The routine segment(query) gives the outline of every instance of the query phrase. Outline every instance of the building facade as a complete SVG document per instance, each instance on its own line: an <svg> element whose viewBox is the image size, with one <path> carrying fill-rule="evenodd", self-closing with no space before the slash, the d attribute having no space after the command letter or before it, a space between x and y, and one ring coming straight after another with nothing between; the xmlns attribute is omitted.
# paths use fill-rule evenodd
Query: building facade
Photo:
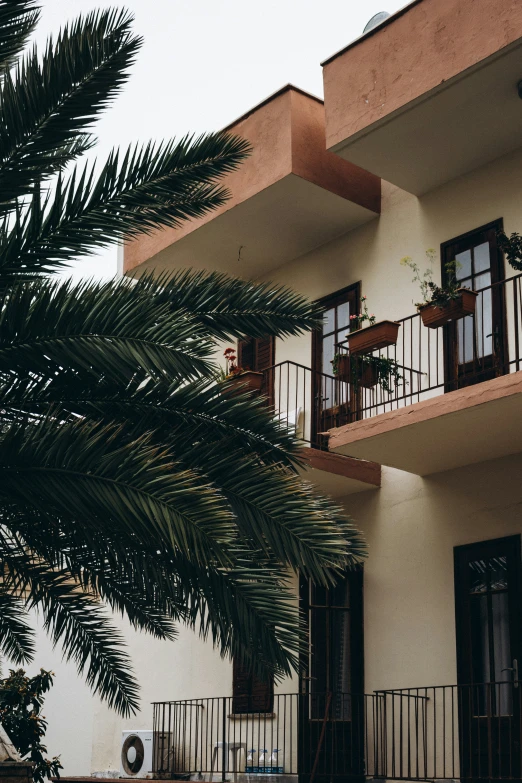
<svg viewBox="0 0 522 783"><path fill-rule="evenodd" d="M196 267L287 285L323 304L323 331L266 345L253 341L240 346L245 363L261 373L278 417L297 429L308 464L306 477L340 501L368 538L369 556L365 565L330 593L295 583L309 620L310 644L302 678L275 684L254 682L186 630L174 646L129 633L132 655L142 681L144 710L135 720L122 722L71 682L70 697L86 726L81 759L65 765L67 774L118 771L122 728L152 728L155 700L156 770L222 779L233 775L298 774L306 781L356 778L497 780L522 778L522 702L517 670L522 664L522 277L507 263L499 244L499 231L522 233L522 4L504 0L416 0L324 63L324 103L292 86L285 87L228 127L252 142L252 156L226 180L233 197L224 207L201 219L136 240L124 249L123 273ZM410 257L425 271L430 248L436 282L444 281L446 264L456 259L459 284L476 292L474 313L450 318L437 328L425 326L416 306L421 294L401 258ZM346 339L365 303L377 320L399 323L396 341L356 355ZM386 369L368 380L364 369L376 362ZM50 734L58 704L49 699ZM352 359L344 376L337 356ZM67 742L69 726L54 741Z"/></svg>

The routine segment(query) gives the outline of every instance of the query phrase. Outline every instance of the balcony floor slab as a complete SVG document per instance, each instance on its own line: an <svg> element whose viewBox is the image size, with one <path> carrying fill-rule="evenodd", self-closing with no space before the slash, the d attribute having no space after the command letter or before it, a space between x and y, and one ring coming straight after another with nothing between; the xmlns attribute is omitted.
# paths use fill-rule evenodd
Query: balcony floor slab
<svg viewBox="0 0 522 783"><path fill-rule="evenodd" d="M303 478L315 484L322 491L335 498L339 498L351 494L379 488L381 484L381 465L362 459L358 459L317 449L307 447L302 449L302 455L308 464L308 468L302 471Z"/></svg>
<svg viewBox="0 0 522 783"><path fill-rule="evenodd" d="M418 475L427 475L497 458L522 451L522 372L519 371L354 423L330 431L329 447L332 452L373 461Z"/></svg>

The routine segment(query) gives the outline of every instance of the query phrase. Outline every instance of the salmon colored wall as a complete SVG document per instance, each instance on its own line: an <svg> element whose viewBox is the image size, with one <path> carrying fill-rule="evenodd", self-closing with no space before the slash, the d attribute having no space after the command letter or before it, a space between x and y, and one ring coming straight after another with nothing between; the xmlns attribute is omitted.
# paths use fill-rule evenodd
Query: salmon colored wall
<svg viewBox="0 0 522 783"><path fill-rule="evenodd" d="M124 271L129 272L173 243L292 173L375 212L380 212L380 179L325 150L324 109L322 102L289 86L227 128L229 132L249 140L252 147L251 155L242 165L223 180L223 185L229 189L231 197L222 207L199 219L186 222L179 228L164 229L142 236L127 244L124 250Z"/></svg>
<svg viewBox="0 0 522 783"><path fill-rule="evenodd" d="M326 150L324 106L321 102L310 100L300 92L291 92L292 112L292 169L294 173L322 187L327 186L329 190L347 199L355 202L377 213L381 211L381 179L376 176Z"/></svg>
<svg viewBox="0 0 522 783"><path fill-rule="evenodd" d="M422 0L372 34L355 43L325 63L323 72L326 115L326 139L328 150L386 117L512 43L522 36L522 4L516 0Z"/></svg>

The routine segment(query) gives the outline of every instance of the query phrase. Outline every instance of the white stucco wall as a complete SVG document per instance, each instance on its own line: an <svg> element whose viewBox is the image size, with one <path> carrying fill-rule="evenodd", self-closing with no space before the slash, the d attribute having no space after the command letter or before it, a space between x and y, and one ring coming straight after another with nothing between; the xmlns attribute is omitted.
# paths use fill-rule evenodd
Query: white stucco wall
<svg viewBox="0 0 522 783"><path fill-rule="evenodd" d="M453 593L453 546L465 543L522 532L522 455L423 478L384 468L382 489L349 496L344 504L368 537L370 556L365 569L365 654L366 690L450 683L456 680ZM408 271L398 264L404 254L423 262L426 249L503 216L506 231L522 230L522 149L418 199L384 183L382 216L345 236L279 269L269 277L316 299L360 280L371 310L380 318L401 318L411 313L418 294ZM72 664L63 664L44 636L39 635L36 665L56 671L56 685L47 699L45 712L49 721L48 744L50 754L62 754L66 775L75 775L118 769L121 729L152 728L151 701L231 694L231 667L191 632L181 628L177 642L159 642L130 630L122 623L142 691L142 713L124 721L100 704L76 675ZM311 350L308 336L277 343L276 362L290 359L310 367ZM295 682L279 685L280 692L295 690Z"/></svg>

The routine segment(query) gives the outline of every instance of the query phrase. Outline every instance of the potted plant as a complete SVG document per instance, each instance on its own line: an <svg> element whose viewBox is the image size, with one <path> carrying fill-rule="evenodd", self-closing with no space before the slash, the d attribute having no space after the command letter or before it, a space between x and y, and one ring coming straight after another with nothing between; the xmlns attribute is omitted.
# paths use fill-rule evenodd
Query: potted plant
<svg viewBox="0 0 522 783"><path fill-rule="evenodd" d="M428 259L428 267L421 276L420 267L409 257L401 258L401 265L409 267L414 273L412 281L419 284L423 300L416 304L424 325L430 328L437 328L453 321L475 313L477 292L465 287L459 287L456 276L459 265L456 259L445 264L446 283L439 287L433 280L433 262L437 252L431 248L425 252Z"/></svg>
<svg viewBox="0 0 522 783"><path fill-rule="evenodd" d="M351 357L347 354L336 353L332 362L333 374L341 380L351 384L355 387L373 388L378 384L383 391L390 393L399 385L403 378L399 370L399 366L395 360L381 356L356 355Z"/></svg>
<svg viewBox="0 0 522 783"><path fill-rule="evenodd" d="M218 380L232 382L234 386L243 387L245 391L249 391L256 392L260 391L263 381L263 373L250 370L251 369L238 366L236 353L234 348L227 348L224 352L224 356L226 364L226 369L221 371Z"/></svg>
<svg viewBox="0 0 522 783"><path fill-rule="evenodd" d="M356 330L350 332L347 336L347 340L349 351L351 355L367 353L393 345L397 342L398 332L400 326L399 322L386 320L377 322L374 314L369 314L365 295L361 299L363 307L362 312L357 315L350 315L350 321L357 326ZM368 322L368 327L363 325Z"/></svg>

